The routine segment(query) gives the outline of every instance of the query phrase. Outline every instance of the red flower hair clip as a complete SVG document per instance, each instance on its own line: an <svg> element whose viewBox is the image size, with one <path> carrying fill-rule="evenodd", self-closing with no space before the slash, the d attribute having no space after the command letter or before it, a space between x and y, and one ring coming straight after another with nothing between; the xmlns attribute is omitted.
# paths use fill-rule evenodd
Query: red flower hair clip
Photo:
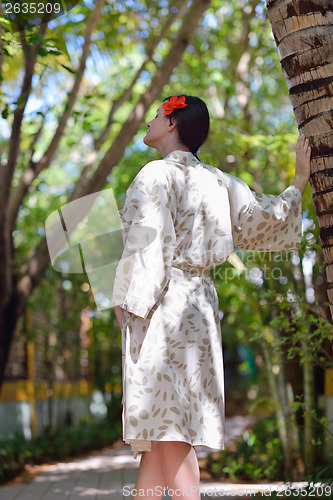
<svg viewBox="0 0 333 500"><path fill-rule="evenodd" d="M175 109L180 109L186 107L187 105L185 102L185 96L179 96L181 97L173 96L172 95L169 102L164 102L161 107L165 110L164 115L168 115L172 113Z"/></svg>

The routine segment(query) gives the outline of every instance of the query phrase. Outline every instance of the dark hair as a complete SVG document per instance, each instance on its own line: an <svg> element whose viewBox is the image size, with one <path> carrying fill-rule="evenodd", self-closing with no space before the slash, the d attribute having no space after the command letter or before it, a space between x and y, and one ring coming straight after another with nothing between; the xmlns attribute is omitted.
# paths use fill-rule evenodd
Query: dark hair
<svg viewBox="0 0 333 500"><path fill-rule="evenodd" d="M185 103L188 105L184 108L176 109L168 115L170 120L172 117L176 118L178 134L181 141L195 156L198 150L207 138L209 130L209 115L207 107L203 100L197 97L185 95ZM171 96L164 99L164 102L170 100ZM179 94L177 97L181 97Z"/></svg>

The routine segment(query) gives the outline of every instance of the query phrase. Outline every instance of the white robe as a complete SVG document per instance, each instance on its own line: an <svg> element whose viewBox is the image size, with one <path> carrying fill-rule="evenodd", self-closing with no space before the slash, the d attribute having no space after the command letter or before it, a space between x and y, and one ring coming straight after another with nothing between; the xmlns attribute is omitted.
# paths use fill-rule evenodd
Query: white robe
<svg viewBox="0 0 333 500"><path fill-rule="evenodd" d="M124 206L120 213L123 234L124 252L117 269L114 293L114 302L125 309L122 327L123 351L123 437L136 453L150 449L150 440L183 441L193 445L205 445L214 449L224 449L224 382L221 337L217 293L209 270L225 261L235 247L260 251L270 251L299 248L301 238L301 191L292 185L278 196L255 193L241 180L214 167L201 163L190 152L174 151L162 160L150 162L141 169L128 189ZM151 228L150 236L143 232L143 240L139 244L138 229Z"/></svg>

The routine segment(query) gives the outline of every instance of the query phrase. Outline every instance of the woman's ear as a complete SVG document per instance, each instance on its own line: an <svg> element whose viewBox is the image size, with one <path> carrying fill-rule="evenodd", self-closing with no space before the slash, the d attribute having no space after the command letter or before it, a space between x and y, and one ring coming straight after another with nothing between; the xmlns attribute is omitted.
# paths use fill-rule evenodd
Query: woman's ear
<svg viewBox="0 0 333 500"><path fill-rule="evenodd" d="M177 127L177 122L175 118L176 117L170 117L169 122L169 130L170 132L176 129Z"/></svg>

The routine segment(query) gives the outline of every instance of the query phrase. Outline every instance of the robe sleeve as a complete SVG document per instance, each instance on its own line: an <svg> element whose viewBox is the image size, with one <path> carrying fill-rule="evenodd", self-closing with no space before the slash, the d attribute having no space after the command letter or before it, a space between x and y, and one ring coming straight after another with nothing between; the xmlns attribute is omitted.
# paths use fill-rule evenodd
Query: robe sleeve
<svg viewBox="0 0 333 500"><path fill-rule="evenodd" d="M302 212L301 207L302 193L296 186L290 185L279 195L268 195L252 191L245 182L231 174L227 174L229 185L230 212L232 224L233 243L235 247L256 251L271 251L299 249L302 235Z"/></svg>
<svg viewBox="0 0 333 500"><path fill-rule="evenodd" d="M171 263L173 258L176 240L172 210L171 179L164 162L160 161L151 162L142 168L127 191L124 207L119 214L121 219L124 248L122 256L117 268L113 292L113 305L119 305L127 311L146 319L150 311L157 302L170 278L171 270Z"/></svg>

